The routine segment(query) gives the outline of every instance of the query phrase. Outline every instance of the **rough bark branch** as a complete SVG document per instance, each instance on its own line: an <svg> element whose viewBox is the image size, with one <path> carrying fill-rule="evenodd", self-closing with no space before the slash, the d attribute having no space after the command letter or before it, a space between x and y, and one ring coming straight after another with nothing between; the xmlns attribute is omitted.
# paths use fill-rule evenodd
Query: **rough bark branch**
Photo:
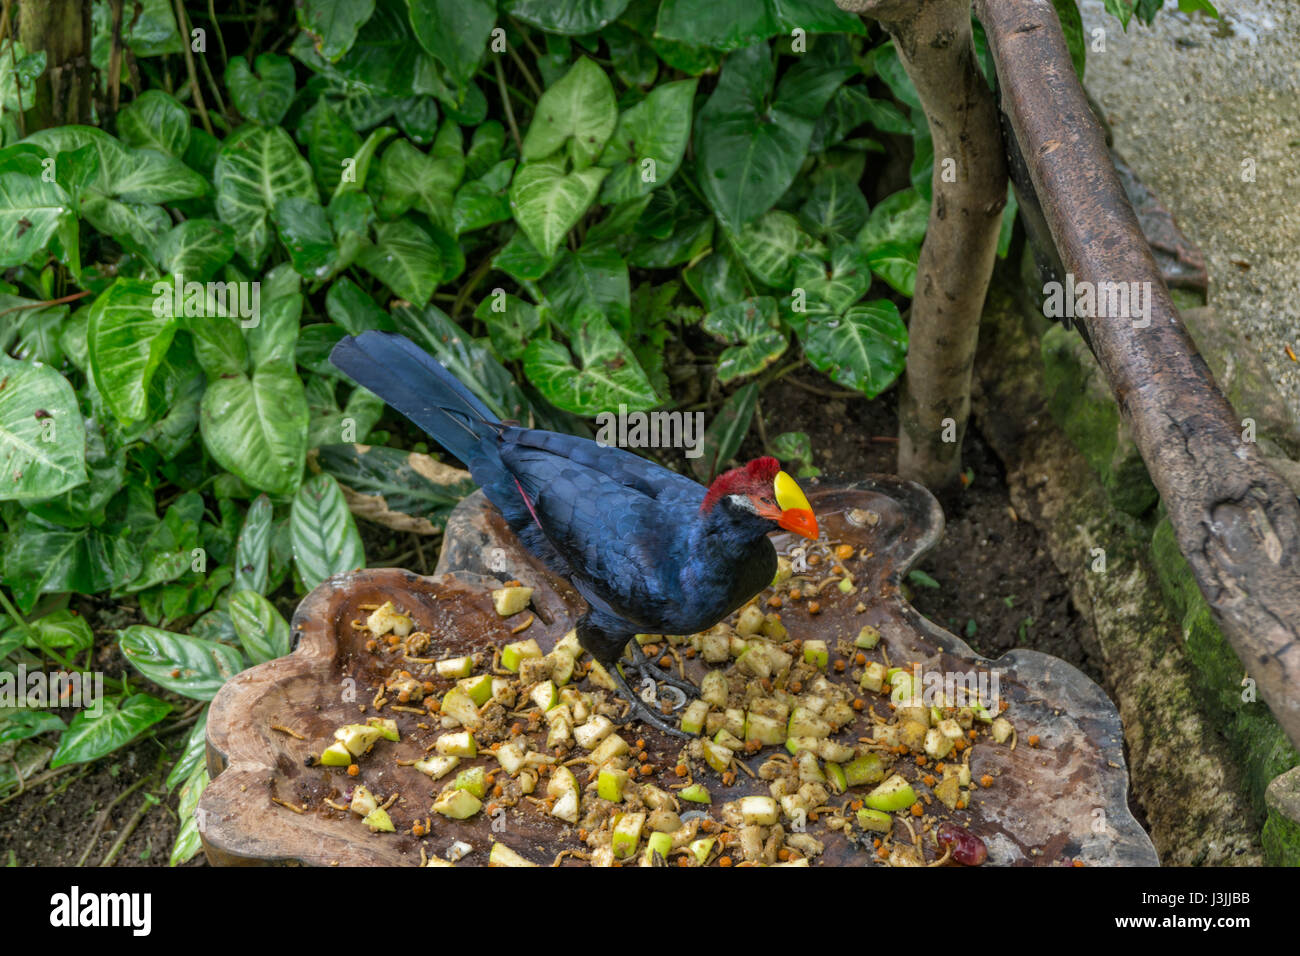
<svg viewBox="0 0 1300 956"><path fill-rule="evenodd" d="M26 118L27 132L67 124L89 124L91 120L91 39L90 4L75 0L44 0L36 3L22 3L18 9L18 38L29 52L43 50L47 53L47 69L36 81L34 103Z"/></svg>
<svg viewBox="0 0 1300 956"><path fill-rule="evenodd" d="M1290 739L1300 747L1300 506L1294 493L1264 461L1254 442L1242 442L1242 424L1219 390L1181 323L1107 152L1104 135L1074 74L1053 5L1043 0L976 0L976 11L987 32L998 73L1001 96L1064 268L1080 283L1149 282L1149 325L1124 318L1082 318L1088 337L1169 514L1180 547L1227 638Z"/></svg>
<svg viewBox="0 0 1300 956"><path fill-rule="evenodd" d="M972 42L969 0L836 0L841 8L877 19L892 36L901 61L918 92L934 143L933 199L927 233L921 250L909 325L909 351L899 410L899 474L937 489L953 483L960 472L960 452L970 408L970 383L981 312L995 257L1007 180L996 105L981 73Z"/></svg>

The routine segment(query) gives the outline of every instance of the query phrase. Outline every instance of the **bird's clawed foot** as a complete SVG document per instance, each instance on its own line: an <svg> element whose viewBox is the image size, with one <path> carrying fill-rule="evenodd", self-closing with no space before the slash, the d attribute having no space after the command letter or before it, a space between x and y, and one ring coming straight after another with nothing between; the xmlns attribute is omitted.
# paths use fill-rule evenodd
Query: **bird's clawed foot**
<svg viewBox="0 0 1300 956"><path fill-rule="evenodd" d="M650 661L635 639L628 645L632 659L631 663L623 665L624 669L635 671L640 679L640 684L644 685L645 679L649 678L657 684L661 683L677 689L689 699L700 696L700 690L694 683L665 672L654 663Z"/></svg>
<svg viewBox="0 0 1300 956"><path fill-rule="evenodd" d="M614 665L607 668L608 672L617 685L619 695L629 702L631 706L626 716L614 722L620 724L625 724L635 719L651 726L670 736L689 739L693 736L670 723L658 709L659 698L654 685L647 683L646 694L652 701L648 702L635 692L629 684L618 666ZM681 703L685 703L684 694Z"/></svg>

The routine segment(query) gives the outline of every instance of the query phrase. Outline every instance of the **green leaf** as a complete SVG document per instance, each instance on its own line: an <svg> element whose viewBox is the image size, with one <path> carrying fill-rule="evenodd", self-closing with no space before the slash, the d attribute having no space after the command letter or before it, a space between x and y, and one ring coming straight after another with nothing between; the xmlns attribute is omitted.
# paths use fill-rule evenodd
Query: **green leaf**
<svg viewBox="0 0 1300 956"><path fill-rule="evenodd" d="M475 485L465 472L448 467L427 456L387 447L352 444L321 445L316 461L325 472L335 477L355 506L358 499L368 508L361 515L397 512L410 517L413 522L428 522L422 533L432 533L442 527L449 513L462 498L473 492Z"/></svg>
<svg viewBox="0 0 1300 956"><path fill-rule="evenodd" d="M45 51L29 53L21 42L14 39L6 50L6 55L0 59L0 113L14 113L30 110L36 103L35 82L44 71L47 63L47 55Z"/></svg>
<svg viewBox="0 0 1300 956"><path fill-rule="evenodd" d="M147 90L117 114L117 130L126 144L134 148L147 148L176 157L182 157L190 143L191 125L188 112L175 98L160 90Z"/></svg>
<svg viewBox="0 0 1300 956"><path fill-rule="evenodd" d="M306 434L309 416L302 384L296 374L291 360L276 360L258 367L251 376L240 372L210 382L201 402L200 426L205 446L219 465L255 488L274 494L290 494L298 487L306 452Z"/></svg>
<svg viewBox="0 0 1300 956"><path fill-rule="evenodd" d="M1086 60L1086 44L1081 14L1076 0L1053 0L1053 4L1059 19L1073 67L1080 82L1084 79Z"/></svg>
<svg viewBox="0 0 1300 956"><path fill-rule="evenodd" d="M869 210L867 200L854 180L842 172L834 172L821 176L817 181L812 192L799 211L799 222L816 237L827 243L855 237L866 223Z"/></svg>
<svg viewBox="0 0 1300 956"><path fill-rule="evenodd" d="M629 410L644 410L656 406L660 400L631 351L602 315L587 305L571 319L569 328L573 352L558 342L547 339L534 339L524 353L525 373L532 384L556 407L579 415L594 415L604 411L617 410L620 404L626 404Z"/></svg>
<svg viewBox="0 0 1300 956"><path fill-rule="evenodd" d="M373 191L377 191L376 207L380 217L387 219L395 218L413 207L437 223L448 229L452 221L452 205L454 192L464 173L464 160L458 155L434 156L423 153L406 140L398 140L390 145L381 156Z"/></svg>
<svg viewBox="0 0 1300 956"><path fill-rule="evenodd" d="M585 246L576 252L563 251L557 266L544 281L542 288L559 323L567 329L572 325L567 319L577 315L584 306L591 307L604 316L615 330L623 334L629 332L630 308L630 282L627 264L611 245L593 247Z"/></svg>
<svg viewBox="0 0 1300 956"><path fill-rule="evenodd" d="M95 192L123 203L140 204L155 204L203 196L208 190L208 185L200 174L188 168L180 159L150 149L130 150L118 140L96 127L68 125L41 130L28 137L23 143L35 144L52 157L92 145L98 158L98 173L90 186Z"/></svg>
<svg viewBox="0 0 1300 956"><path fill-rule="evenodd" d="M863 297L868 291L871 280L870 267L862 253L851 243L841 243L832 250L831 266L828 271L821 257L804 254L797 259L792 282L795 290L802 289L807 300L825 305L833 314L840 314ZM800 324L797 318L792 324Z"/></svg>
<svg viewBox="0 0 1300 956"><path fill-rule="evenodd" d="M316 51L328 61L335 62L351 48L356 39L359 28L373 15L375 0L304 0L296 5L299 25L313 37Z"/></svg>
<svg viewBox="0 0 1300 956"><path fill-rule="evenodd" d="M293 197L280 200L276 205L273 216L279 237L289 253L294 270L306 279L326 279L337 270L338 262L338 251L324 208L315 199Z"/></svg>
<svg viewBox="0 0 1300 956"><path fill-rule="evenodd" d="M589 58L582 56L562 78L546 90L538 102L531 125L523 142L522 157L526 164L549 158L567 144L574 171L584 170L595 162L618 121L618 112L612 85L603 70Z"/></svg>
<svg viewBox="0 0 1300 956"><path fill-rule="evenodd" d="M339 186L344 168L348 161L353 160L362 147L362 140L331 101L322 96L304 115L297 131L297 137L306 147L311 168L317 182L323 191L330 194Z"/></svg>
<svg viewBox="0 0 1300 956"><path fill-rule="evenodd" d="M85 462L85 429L75 394L67 380L52 367L14 359L0 351L0 380L5 385L0 390L0 500L53 497L88 480Z"/></svg>
<svg viewBox="0 0 1300 956"><path fill-rule="evenodd" d="M197 317L188 321L188 328L191 333L196 359L210 381L244 373L248 363L247 343L241 331L237 320L232 317L213 316L209 317Z"/></svg>
<svg viewBox="0 0 1300 956"><path fill-rule="evenodd" d="M507 191L515 160L504 160L478 180L466 183L456 192L452 207L452 217L454 232L458 235L511 219L511 213Z"/></svg>
<svg viewBox="0 0 1300 956"><path fill-rule="evenodd" d="M245 330L251 363L259 368L273 362L287 362L292 366L304 302L303 296L298 292L272 298L262 310L259 323Z"/></svg>
<svg viewBox="0 0 1300 956"><path fill-rule="evenodd" d="M599 168L589 168L564 175L562 157L525 164L516 174L510 190L510 199L513 216L527 237L545 258L552 258L568 232L579 220L591 204L608 170Z"/></svg>
<svg viewBox="0 0 1300 956"><path fill-rule="evenodd" d="M236 590L229 602L229 612L241 644L249 658L255 665L287 655L291 648L291 635L289 625L271 603L256 590Z"/></svg>
<svg viewBox="0 0 1300 956"><path fill-rule="evenodd" d="M464 85L472 79L488 43L489 36L496 20L496 0L408 0L411 26L422 47L446 66L458 85Z"/></svg>
<svg viewBox="0 0 1300 956"><path fill-rule="evenodd" d="M895 381L905 364L907 349L907 331L896 306L890 300L875 300L850 307L842 316L810 312L799 336L809 362L839 384L859 390L872 399Z"/></svg>
<svg viewBox="0 0 1300 956"><path fill-rule="evenodd" d="M160 237L154 247L154 257L164 273L179 274L187 281L205 282L213 278L217 273L233 257L235 246L234 232L227 224L210 219L192 218L174 227Z"/></svg>
<svg viewBox="0 0 1300 956"><path fill-rule="evenodd" d="M930 204L914 187L893 194L881 201L871 212L866 223L855 239L859 248L868 253L876 247L891 243L920 246L927 229Z"/></svg>
<svg viewBox="0 0 1300 956"><path fill-rule="evenodd" d="M57 182L46 182L43 177L43 155L38 148L19 144L0 150L0 266L6 267L20 265L48 246L56 231L67 222L75 222L71 198Z"/></svg>
<svg viewBox="0 0 1300 956"><path fill-rule="evenodd" d="M223 143L214 171L214 180L217 192L216 209L219 218L234 229L237 253L252 267L259 268L270 244L270 216L279 200L292 197L315 199L317 195L310 166L301 156L286 132L279 127L267 128L249 126L235 133Z"/></svg>
<svg viewBox="0 0 1300 956"><path fill-rule="evenodd" d="M358 264L382 282L397 296L419 307L426 304L447 270L442 250L423 229L409 220L404 219L389 223L381 223L376 228L376 241L374 245L363 248L357 256Z"/></svg>
<svg viewBox="0 0 1300 956"><path fill-rule="evenodd" d="M750 426L757 402L758 394L757 383L752 382L743 386L731 395L705 430L703 454L691 460L691 466L698 479L706 481L725 468L726 464L737 454Z"/></svg>
<svg viewBox="0 0 1300 956"><path fill-rule="evenodd" d="M621 15L628 6L629 0L536 0L506 0L505 5L511 16L547 32L577 36L591 33L611 23Z"/></svg>
<svg viewBox="0 0 1300 956"><path fill-rule="evenodd" d="M487 326L494 349L502 358L511 360L521 358L531 338L544 330L545 321L541 313L536 307L522 299L499 290L481 302L473 314Z"/></svg>
<svg viewBox="0 0 1300 956"><path fill-rule="evenodd" d="M244 661L237 650L227 645L143 625L133 625L119 632L119 645L127 660L143 675L160 686L189 698L199 700L211 700L227 680L244 669Z"/></svg>
<svg viewBox="0 0 1300 956"><path fill-rule="evenodd" d="M198 815L196 811L198 801L209 782L208 772L206 766L200 765L194 769L181 790L178 807L178 815L180 826L169 859L168 866L179 866L195 856L202 848L202 842Z"/></svg>
<svg viewBox="0 0 1300 956"><path fill-rule="evenodd" d="M208 715L208 707L201 710L198 718L186 740L182 753L165 780L165 786L169 792L186 780L204 763L206 755L206 727Z"/></svg>
<svg viewBox="0 0 1300 956"><path fill-rule="evenodd" d="M87 649L93 644L93 633L85 619L68 609L59 609L27 623L35 630L35 635L24 632L26 646L33 649L42 648L52 648L58 650L68 649L75 654Z"/></svg>
<svg viewBox="0 0 1300 956"><path fill-rule="evenodd" d="M753 223L744 226L731 240L738 255L755 279L764 285L783 290L789 288L795 260L802 251L820 252L820 248L800 227L794 215L778 210L772 210Z"/></svg>
<svg viewBox="0 0 1300 956"><path fill-rule="evenodd" d="M31 610L41 593L70 591L83 594L97 594L124 585L136 577L141 569L141 559L137 548L128 538L90 528L68 530L28 514L9 534L4 555L4 580L12 589L18 608L24 612Z"/></svg>
<svg viewBox="0 0 1300 956"><path fill-rule="evenodd" d="M559 259L558 254L543 256L528 238L522 229L516 231L492 260L492 267L509 275L518 281L536 281L545 276Z"/></svg>
<svg viewBox="0 0 1300 956"><path fill-rule="evenodd" d="M864 34L866 30L858 16L841 10L830 0L736 0L702 3L691 0L664 0L659 10L655 35L671 40L728 51L739 49L779 34L789 35L797 28L809 33L837 33Z"/></svg>
<svg viewBox="0 0 1300 956"><path fill-rule="evenodd" d="M326 311L331 320L343 328L348 334L358 335L367 330L395 331L395 327L390 316L349 278L341 277L331 285L326 295Z"/></svg>
<svg viewBox="0 0 1300 956"><path fill-rule="evenodd" d="M922 106L919 96L911 80L908 76L899 58L893 42L889 41L876 48L872 53L871 61L878 75L889 88L894 97L909 106L919 110Z"/></svg>
<svg viewBox="0 0 1300 956"><path fill-rule="evenodd" d="M636 198L646 194L672 177L680 165L690 134L696 79L665 83L652 90L646 98L620 115L616 129L600 155L599 164L612 170L602 186L601 202L614 203Z"/></svg>
<svg viewBox="0 0 1300 956"><path fill-rule="evenodd" d="M338 483L329 474L319 474L304 482L293 499L290 518L290 529L295 567L307 590L312 590L330 576L365 566L365 557L361 539Z"/></svg>
<svg viewBox="0 0 1300 956"><path fill-rule="evenodd" d="M708 310L713 310L737 301L754 291L743 264L729 242L723 242L722 247L683 272L683 277L687 285Z"/></svg>
<svg viewBox="0 0 1300 956"><path fill-rule="evenodd" d="M175 317L155 315L160 293L166 296L167 304L171 303L171 283L150 283L134 279L120 278L96 299L90 310L87 341L92 375L95 385L109 409L121 424L127 425L145 418L148 407L148 388L151 378L168 349L177 326Z"/></svg>
<svg viewBox="0 0 1300 956"><path fill-rule="evenodd" d="M103 700L101 713L94 717L89 709L80 711L75 715L61 738L50 765L52 770L67 764L90 762L115 751L129 743L150 727L162 721L172 709L171 705L149 694L139 693L121 701Z"/></svg>
<svg viewBox="0 0 1300 956"><path fill-rule="evenodd" d="M346 166L349 175L341 176L331 198L336 199L349 192L359 192L363 190L367 180L370 164L379 147L398 131L394 128L386 126L371 131Z"/></svg>
<svg viewBox="0 0 1300 956"><path fill-rule="evenodd" d="M789 188L800 168L809 146L815 122L826 101L816 102L816 94L801 97L801 103L783 93L791 78L784 79L775 101L770 104L774 71L771 54L766 43L759 43L728 55L716 88L698 115L695 144L700 185L709 204L725 225L733 231L767 211ZM836 83L845 73L838 70L833 73ZM833 86L823 92L826 99L835 92Z"/></svg>
<svg viewBox="0 0 1300 956"><path fill-rule="evenodd" d="M914 295L914 291L919 255L919 247L897 243L884 243L873 248L865 255L873 273L880 277L895 290L910 298Z"/></svg>
<svg viewBox="0 0 1300 956"><path fill-rule="evenodd" d="M262 494L255 499L249 508L236 543L233 589L237 591L246 589L262 594L267 594L268 566L272 520L272 505L267 495Z"/></svg>
<svg viewBox="0 0 1300 956"><path fill-rule="evenodd" d="M243 56L232 57L227 64L224 77L236 110L247 119L265 126L275 126L282 120L291 103L296 89L293 65L289 58L273 53L261 53L255 61L256 76Z"/></svg>
<svg viewBox="0 0 1300 956"><path fill-rule="evenodd" d="M43 733L65 730L66 726L61 718L47 711L32 709L11 709L7 707L0 710L0 745L29 739Z"/></svg>
<svg viewBox="0 0 1300 956"><path fill-rule="evenodd" d="M786 335L781 331L776 300L769 297L760 297L732 304L711 312L703 319L702 328L722 341L735 344L725 350L719 358L717 366L717 379L722 385L739 378L752 376L769 366L785 352L787 345Z"/></svg>

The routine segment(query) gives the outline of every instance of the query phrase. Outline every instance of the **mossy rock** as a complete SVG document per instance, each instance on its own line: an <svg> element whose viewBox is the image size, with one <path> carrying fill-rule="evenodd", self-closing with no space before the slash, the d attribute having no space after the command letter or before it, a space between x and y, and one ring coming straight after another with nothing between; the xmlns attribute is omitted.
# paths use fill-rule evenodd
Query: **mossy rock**
<svg viewBox="0 0 1300 956"><path fill-rule="evenodd" d="M1300 768L1296 768L1274 779L1267 789L1267 818L1261 835L1267 861L1272 865L1281 866L1300 867Z"/></svg>
<svg viewBox="0 0 1300 956"><path fill-rule="evenodd" d="M1094 358L1080 335L1055 324L1043 334L1041 347L1048 406L1053 417L1097 474L1113 506L1126 514L1140 516L1150 509L1158 497L1145 465Z"/></svg>
<svg viewBox="0 0 1300 956"><path fill-rule="evenodd" d="M1218 627L1188 565L1179 550L1168 518L1161 518L1152 536L1151 555L1170 607L1181 623L1186 655L1195 668L1212 712L1219 718L1221 729L1240 765L1244 780L1257 812L1263 815L1266 789L1274 778L1300 763L1299 755L1247 678L1243 666Z"/></svg>

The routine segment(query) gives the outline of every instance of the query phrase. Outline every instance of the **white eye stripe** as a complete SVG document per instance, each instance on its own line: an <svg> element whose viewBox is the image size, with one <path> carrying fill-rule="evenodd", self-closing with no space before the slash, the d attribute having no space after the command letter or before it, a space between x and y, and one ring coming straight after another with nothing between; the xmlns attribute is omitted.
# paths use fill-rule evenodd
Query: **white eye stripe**
<svg viewBox="0 0 1300 956"><path fill-rule="evenodd" d="M757 505L747 496L734 494L726 496L726 500L735 506L754 514L758 513Z"/></svg>

